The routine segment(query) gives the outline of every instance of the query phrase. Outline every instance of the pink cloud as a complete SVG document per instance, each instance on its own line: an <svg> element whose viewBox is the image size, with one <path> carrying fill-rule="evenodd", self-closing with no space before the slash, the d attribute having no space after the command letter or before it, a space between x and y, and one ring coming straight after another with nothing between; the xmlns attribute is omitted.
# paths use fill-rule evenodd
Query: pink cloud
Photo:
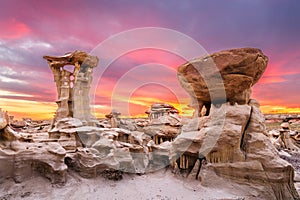
<svg viewBox="0 0 300 200"><path fill-rule="evenodd" d="M25 24L22 22L18 21L15 19L10 19L6 21L0 21L0 27L3 27L1 28L0 37L2 39L16 39L21 38L27 35L31 32L30 28Z"/></svg>
<svg viewBox="0 0 300 200"><path fill-rule="evenodd" d="M300 68L296 66L298 66L300 62L300 52L299 50L295 51L287 50L286 51L279 53L273 52L269 52L271 53L266 55L269 57L269 62L266 70L264 74L266 76L282 76L286 75L299 74L300 72Z"/></svg>
<svg viewBox="0 0 300 200"><path fill-rule="evenodd" d="M126 54L126 57L136 62L141 63L157 63L171 67L175 69L177 69L178 66L186 62L186 60L178 55L176 55L171 52L172 48L171 44L170 47L170 51L165 51L157 49L149 49L151 48L138 50ZM162 45L165 46L169 46L167 45Z"/></svg>
<svg viewBox="0 0 300 200"><path fill-rule="evenodd" d="M288 80L279 76L264 76L259 80L258 84L262 84L273 83L279 83L287 81Z"/></svg>
<svg viewBox="0 0 300 200"><path fill-rule="evenodd" d="M10 68L18 71L18 75L10 75L8 70L5 76L28 82L28 85L19 86L15 83L2 84L0 89L33 95L32 99L54 101L56 97L55 85L51 71L42 59L43 54L58 55L77 49L89 51L102 41L117 33L133 28L153 26L175 29L190 36L202 44L212 52L224 49L249 46L262 48L270 59L269 65L263 77L254 88L253 96L266 105L286 104L287 106L299 104L299 88L295 86L299 83L297 77L292 75L300 74L299 65L300 61L299 42L299 28L293 20L300 18L297 6L289 7L289 3L283 3L274 7L273 3L260 3L250 9L245 3L231 5L230 3L200 3L185 1L162 2L158 1L134 1L130 2L116 1L96 1L88 2L79 0L67 1L17 1L12 0L0 2L2 10L0 14L0 36L3 53L12 53L12 59L8 59L10 54L4 55L0 63L0 68ZM150 49L142 49L144 50L131 52L125 55L102 75L96 95L99 103L109 105L113 90L119 79L131 69L138 65L149 63L158 63L176 70L178 65L183 64L185 60L168 52ZM152 101L175 101L175 97L157 86L153 85L139 88L133 93L132 100L138 100L144 98L147 105ZM120 85L122 94L135 85L131 84L140 79L155 80L162 79L173 84L177 83L176 73L171 75L154 70L149 70L131 77L131 83ZM143 113L146 106L132 103L132 109ZM27 40L37 48L19 48ZM131 45L131 41L122 41L117 45ZM49 44L52 48L40 48L42 44ZM278 12L285 13L280 15L280 20L271 21L278 16ZM178 41L174 40L167 45L171 47ZM105 59L104 55L99 55L100 63ZM181 91L186 92L182 88L174 87L177 92ZM236 9L245 11L240 15ZM255 10L258 14L254 16L251 10ZM268 13L264 12L267 5ZM109 108L105 106L105 113ZM14 58L19 58L18 63ZM167 38L163 42L168 42ZM94 81L98 81L96 76Z"/></svg>

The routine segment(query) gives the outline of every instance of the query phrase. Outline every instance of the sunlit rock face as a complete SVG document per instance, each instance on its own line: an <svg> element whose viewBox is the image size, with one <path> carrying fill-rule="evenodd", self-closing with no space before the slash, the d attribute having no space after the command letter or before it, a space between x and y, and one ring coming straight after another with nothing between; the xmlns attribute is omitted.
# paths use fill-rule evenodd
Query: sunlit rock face
<svg viewBox="0 0 300 200"><path fill-rule="evenodd" d="M2 111L1 107L0 109L0 130L4 129L8 124L9 123L8 120L8 116L6 112Z"/></svg>
<svg viewBox="0 0 300 200"><path fill-rule="evenodd" d="M191 125L180 135L173 141L171 152L171 158L176 158L176 155L183 155L178 158L177 162L181 170L187 169L190 173L200 156L205 156L208 163L209 168L215 171L217 175L231 179L241 181L242 183L249 182L251 187L264 187L269 199L300 199L293 182L294 170L292 165L280 158L276 149L267 136L263 114L260 111L259 104L256 100L250 99L251 87L259 80L267 66L268 58L258 49L249 48L228 50L215 53L207 57L196 59L180 66L178 70L179 80L182 86L200 106L195 108L197 117L201 111L203 105L211 109L206 116L194 119L194 129ZM207 86L203 77L197 72L196 67L204 69L206 80L213 80L217 73L220 73L223 80L226 94L226 101L219 99L218 95L210 95ZM219 91L218 85L210 84L212 91ZM214 142L207 143L207 138ZM215 65L219 71L214 70Z"/></svg>
<svg viewBox="0 0 300 200"><path fill-rule="evenodd" d="M227 102L242 104L247 104L249 101L251 93L251 87L258 82L266 68L269 59L264 55L260 49L250 48L243 48L239 49L234 49L221 51L210 55L192 60L178 67L178 78L181 85L191 96L191 106L195 108L196 110L195 116L200 114L203 105L207 106L212 102L218 103Z"/></svg>
<svg viewBox="0 0 300 200"><path fill-rule="evenodd" d="M90 112L89 92L92 79L93 68L97 67L99 59L95 56L88 55L88 54L82 51L78 51L78 50L59 57L51 56L45 56L42 58L46 59L52 71L54 76L54 80L56 84L58 96L58 100L56 102L58 106L55 117L55 121L68 117L73 117L81 120L91 124L94 118L92 116ZM68 65L73 65L73 70L66 69Z"/></svg>
<svg viewBox="0 0 300 200"><path fill-rule="evenodd" d="M8 116L6 112L0 112L0 122L5 122L5 126L0 126L0 183L4 181L8 178L13 178L18 183L23 181L31 177L35 174L39 174L50 179L51 182L55 184L62 184L66 182L66 173L67 167L64 162L64 158L66 154L65 150L59 143L49 140L47 133L40 143L37 141L41 139L38 134L32 133L26 133L18 132L11 127L8 123Z"/></svg>
<svg viewBox="0 0 300 200"><path fill-rule="evenodd" d="M213 178L204 174L208 171L218 178L231 182L236 181L260 192L253 198L272 199L300 199L295 189L293 182L294 170L290 164L280 158L276 149L272 144L266 133L264 118L260 110L258 102L250 98L251 87L258 81L266 67L267 59L258 49L247 48L224 51L210 55L220 70L224 82L227 99L212 99L201 78L196 74L190 63L197 63L205 69L210 80L215 80L216 71L211 70L206 58L197 59L179 67L179 77L182 85L198 103L206 106L205 116L200 116L201 108L196 106L197 114L195 119L183 119L178 116L178 111L172 106L166 103L154 104L148 112L150 119L123 119L118 117L120 113L114 111L107 115L106 123L89 123L94 121L90 114L88 96L89 87L93 67L97 65L98 59L83 52L77 51L61 57L55 57L45 56L54 74L59 98L57 102L58 108L53 124L43 122L43 128L30 123L25 132L15 129L8 122L6 113L0 111L0 183L8 178L12 178L17 182L21 182L31 177L37 173L50 179L53 184L65 184L68 171L73 170L83 177L92 178L102 174L116 180L121 178L123 172L141 174L150 172L171 166L173 172L187 172L190 178L198 169L196 177L201 176L207 179ZM74 65L74 70L70 72L63 67L67 65ZM200 167L204 158L207 163L204 172ZM214 91L220 89L217 84Z"/></svg>

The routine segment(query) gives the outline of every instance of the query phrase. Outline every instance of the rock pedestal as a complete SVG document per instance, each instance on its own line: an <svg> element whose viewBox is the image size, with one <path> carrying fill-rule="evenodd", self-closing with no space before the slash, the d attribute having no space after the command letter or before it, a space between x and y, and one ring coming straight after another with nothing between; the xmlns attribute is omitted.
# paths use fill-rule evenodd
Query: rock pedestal
<svg viewBox="0 0 300 200"><path fill-rule="evenodd" d="M206 169L211 172L230 181L236 181L265 192L264 199L300 199L293 182L294 176L294 169L290 164L280 158L276 149L267 136L264 121L264 117L260 111L258 102L250 98L251 87L258 81L266 67L268 59L259 49L247 48L223 51L201 59L197 59L179 67L179 79L182 85L190 94L195 104L197 118L181 121L176 117L177 111L168 104L155 104L149 113L151 121L140 127L141 131L130 131L128 127L118 128L112 122L112 128L107 128L87 125L93 121L90 112L88 95L92 69L97 66L98 58L79 51L74 52L61 57L45 56L54 74L58 93L58 108L55 118L55 122L48 133L42 131L35 134L16 132L8 124L7 115L0 110L0 183L8 178L12 178L17 182L21 182L37 172L50 179L52 183L62 184L66 182L67 169L73 169L83 177L92 178L100 174L110 174L118 180L121 176L121 172L134 173L145 173L160 169L171 165L183 172L190 174L198 164L197 175L197 181L201 165L207 161ZM218 96L221 86L217 84L209 84L217 94L210 94L204 80L213 80L220 73L224 81L224 88L227 98ZM205 79L196 73L195 65L203 69ZM198 117L203 105L207 108L205 116ZM72 72L65 69L65 65L75 65ZM216 63L218 71L211 69L212 59ZM106 117L117 119L118 113L112 113Z"/></svg>
<svg viewBox="0 0 300 200"><path fill-rule="evenodd" d="M181 85L191 96L191 106L195 108L196 111L195 116L200 116L202 106L209 107L212 101L214 103L232 102L231 103L237 102L239 104L247 104L250 98L251 92L251 87L259 80L266 68L269 59L263 54L261 50L253 48L243 48L241 49L236 49L226 50L211 54L211 55L195 59L184 64L178 67L178 78Z"/></svg>
<svg viewBox="0 0 300 200"><path fill-rule="evenodd" d="M87 122L91 124L94 119L90 112L90 106L89 95L90 85L92 81L92 76L93 68L97 67L98 63L98 57L89 55L87 53L80 51L76 51L66 54L60 57L48 56L42 57L47 60L50 67L54 75L54 79L56 83L58 98L56 102L58 106L54 120L55 121L68 117L73 117ZM65 67L69 65L74 66L72 71L68 71Z"/></svg>
<svg viewBox="0 0 300 200"><path fill-rule="evenodd" d="M281 200L288 199L300 199L293 182L294 170L291 164L280 158L276 149L267 136L263 115L260 110L258 102L250 98L251 88L259 79L262 75L267 65L268 59L259 49L247 48L242 49L225 50L200 59L196 59L183 65L178 68L178 72L179 80L183 88L190 94L195 105L200 106L195 108L196 112L200 113L203 105L207 107L212 107L207 117L200 117L195 126L183 131L174 141L172 145L172 160L177 159L179 169L191 172L197 160L201 156L205 156L209 166L217 175L243 183L248 182L255 187L264 187L266 191L269 191L269 198ZM218 99L218 94L209 94L208 90L218 92L221 85L205 84L208 79L213 79L219 72L223 80L226 99ZM203 78L197 71L206 72ZM221 113L225 113L223 117L217 113ZM213 70L216 65L218 70ZM207 88L209 85L213 88Z"/></svg>

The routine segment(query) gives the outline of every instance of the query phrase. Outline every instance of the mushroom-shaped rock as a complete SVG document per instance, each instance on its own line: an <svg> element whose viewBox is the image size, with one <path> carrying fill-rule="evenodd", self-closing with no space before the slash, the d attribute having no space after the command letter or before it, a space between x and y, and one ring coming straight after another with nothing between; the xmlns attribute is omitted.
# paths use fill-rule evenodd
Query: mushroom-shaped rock
<svg viewBox="0 0 300 200"><path fill-rule="evenodd" d="M288 122L285 122L280 125L282 129L287 130L291 129L290 128L290 126Z"/></svg>
<svg viewBox="0 0 300 200"><path fill-rule="evenodd" d="M250 98L251 92L251 87L259 80L266 68L269 59L264 55L260 49L252 48L242 48L238 49L234 49L221 51L210 55L195 59L178 67L178 78L181 85L190 95L192 98L191 106L195 107L196 111L200 114L203 105L210 105L211 102L223 102L227 101L232 103L236 102L240 104L247 104Z"/></svg>
<svg viewBox="0 0 300 200"><path fill-rule="evenodd" d="M110 114L105 115L106 118L110 119L110 123L112 128L116 128L119 127L120 123L119 116L120 115L122 114L118 111L113 109Z"/></svg>
<svg viewBox="0 0 300 200"><path fill-rule="evenodd" d="M114 109L110 112L110 113L105 115L106 118L110 119L114 117L116 118L120 115L122 114L118 111Z"/></svg>

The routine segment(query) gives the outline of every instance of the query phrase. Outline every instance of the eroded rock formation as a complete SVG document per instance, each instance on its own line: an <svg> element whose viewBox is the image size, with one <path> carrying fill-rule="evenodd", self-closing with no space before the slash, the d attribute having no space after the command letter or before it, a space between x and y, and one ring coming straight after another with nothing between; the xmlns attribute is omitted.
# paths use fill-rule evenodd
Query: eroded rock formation
<svg viewBox="0 0 300 200"><path fill-rule="evenodd" d="M252 186L265 187L272 199L295 199L299 198L294 186L293 179L294 171L291 165L287 162L280 158L277 151L267 136L264 124L264 117L260 111L258 103L254 100L250 100L249 104L245 105L231 105L228 103L224 104L219 108L213 107L211 115L201 120L203 124L199 131L193 131L185 132L177 137L173 144L173 157L176 159L178 155L181 155L178 162L180 164L179 168L191 171L195 165L198 157L202 152L200 152L201 147L205 144L205 139L211 132L214 126L222 123L221 119L212 119L213 113L219 109L226 109L226 119L222 131L216 139L215 145L206 156L208 167L215 171L217 175L231 179L240 181L241 183L246 182L250 182Z"/></svg>
<svg viewBox="0 0 300 200"><path fill-rule="evenodd" d="M177 121L180 121L178 115L179 112L178 111L175 107L169 104L165 103L154 103L156 104L152 104L150 109L146 111L146 114L148 114L149 119L152 120L151 122L155 121L155 119L159 119L160 117L167 116L172 116L173 118L177 118Z"/></svg>
<svg viewBox="0 0 300 200"><path fill-rule="evenodd" d="M116 110L112 110L111 113L110 113L104 116L110 120L110 124L112 128L118 128L120 124L119 114L120 115L122 114Z"/></svg>
<svg viewBox="0 0 300 200"><path fill-rule="evenodd" d="M200 116L202 107L205 106L208 111L212 101L215 104L224 102L228 102L242 104L247 104L249 101L251 93L251 87L259 80L266 68L269 59L263 54L261 50L253 48L243 48L241 49L234 49L221 51L207 56L195 59L178 67L178 78L181 85L191 96L191 106L195 108L195 117ZM210 114L206 111L206 115ZM225 95L223 91L225 88Z"/></svg>
<svg viewBox="0 0 300 200"><path fill-rule="evenodd" d="M1 124L0 133L0 182L1 182L8 178L13 178L16 182L20 182L31 177L36 173L41 174L41 175L50 179L53 184L62 184L66 182L66 173L67 167L64 162L64 158L67 152L59 144L48 139L48 135L46 135L44 142L37 142L40 139L38 135L35 136L31 134L17 132L7 123L7 113L0 112L0 122L6 122Z"/></svg>
<svg viewBox="0 0 300 200"><path fill-rule="evenodd" d="M2 130L9 124L8 113L3 111L2 110L0 107L0 130Z"/></svg>
<svg viewBox="0 0 300 200"><path fill-rule="evenodd" d="M143 128L143 132L151 136L155 144L157 145L167 141L169 141L169 142L173 141L176 136L180 134L180 127L182 126L181 121L181 120L178 114L179 112L175 107L169 104L165 103L154 103L156 104L152 104L151 108L145 112L148 114L149 119L149 123Z"/></svg>
<svg viewBox="0 0 300 200"><path fill-rule="evenodd" d="M44 56L43 58L47 60L50 67L53 73L57 89L58 97L57 103L58 107L54 120L55 122L61 119L68 117L73 117L85 121L90 124L93 123L94 119L90 112L90 108L89 95L90 85L92 81L92 76L93 68L97 67L98 63L98 57L89 55L86 53L78 50L71 53L66 54L63 56L58 57L52 56ZM64 67L70 65L74 66L73 71L69 71Z"/></svg>
<svg viewBox="0 0 300 200"><path fill-rule="evenodd" d="M285 122L281 124L281 129L277 130L274 130L274 129L268 132L268 136L271 138L272 142L278 150L288 150L300 152L300 134L298 131L294 131L290 130L290 126L289 122Z"/></svg>
<svg viewBox="0 0 300 200"><path fill-rule="evenodd" d="M260 111L258 102L250 98L251 88L260 78L267 64L267 59L260 50L247 48L219 52L205 58L197 59L179 67L179 79L182 85L191 95L194 102L198 102L196 118L182 120L178 115L178 111L172 106L168 104L154 104L149 111L149 119L124 120L118 118L119 112L113 112L106 116L112 121L106 120L99 124L90 114L88 94L92 70L98 64L98 59L83 52L77 51L61 57L53 57L45 56L54 74L59 98L57 102L58 108L53 124L42 123L45 127L20 131L16 131L10 126L7 113L0 111L0 182L7 178L13 178L17 183L37 173L50 179L52 183L66 183L67 169L72 169L85 178L92 178L102 174L105 178L120 180L123 172L140 174L171 166L180 172L188 175L193 171L197 171L197 180L202 165L219 176L231 181L236 181L265 191L264 199L300 199L293 183L294 170L290 164L280 158L276 149L267 136L263 115ZM203 67L207 77L213 80L217 72L210 69L212 63L206 61L214 60L224 79L224 83L227 99L218 99L218 95L210 95L204 79L199 76L193 66ZM64 69L64 65L75 65L73 72ZM204 104L206 108L205 115L200 117L201 109ZM212 91L221 90L217 84ZM45 128L50 126L50 130L46 133Z"/></svg>
<svg viewBox="0 0 300 200"><path fill-rule="evenodd" d="M294 170L292 165L280 158L276 149L272 144L267 135L264 121L264 117L260 111L258 102L254 100L250 99L251 87L258 81L266 67L268 59L260 50L247 48L245 49L237 49L218 52L204 58L197 59L179 67L178 71L181 84L200 104L200 109L196 108L197 112L201 112L201 106L209 103L212 108L207 117L198 118L198 123L194 123L194 128L191 126L174 140L172 147L172 158L177 161L179 169L191 172L199 156L205 155L208 162L208 166L215 171L217 175L244 182L249 182L254 185L265 188L269 193L269 199L300 199L293 182ZM223 78L228 103L223 103L217 99L211 99L206 85L204 80L196 71L195 66L202 67L207 71L212 64L205 61L209 58L213 59ZM226 114L224 119L215 114L224 109ZM215 136L215 142L206 143L206 138L211 138ZM208 77L214 76L215 71L204 76ZM221 132L216 132L218 126L222 126ZM218 105L214 107L214 102L213 101L218 100ZM205 151L205 144L209 150Z"/></svg>

